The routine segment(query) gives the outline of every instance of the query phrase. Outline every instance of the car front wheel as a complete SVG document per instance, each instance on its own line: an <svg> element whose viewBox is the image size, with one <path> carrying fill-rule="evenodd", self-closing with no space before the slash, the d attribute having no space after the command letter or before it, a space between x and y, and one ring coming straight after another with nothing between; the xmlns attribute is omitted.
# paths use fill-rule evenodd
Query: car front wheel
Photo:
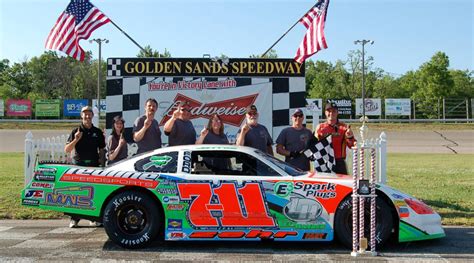
<svg viewBox="0 0 474 263"><path fill-rule="evenodd" d="M112 241L121 246L127 248L139 248L144 247L151 243L158 235L162 221L161 213L157 206L156 202L150 197L143 193L135 191L126 191L113 197L107 205L104 211L103 221L105 230L108 236Z"/></svg>

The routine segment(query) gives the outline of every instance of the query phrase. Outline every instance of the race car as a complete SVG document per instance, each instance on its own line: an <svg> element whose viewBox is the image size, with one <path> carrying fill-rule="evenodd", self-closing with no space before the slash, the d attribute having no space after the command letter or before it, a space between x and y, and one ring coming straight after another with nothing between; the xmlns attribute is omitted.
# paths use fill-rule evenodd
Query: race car
<svg viewBox="0 0 474 263"><path fill-rule="evenodd" d="M148 245L156 239L189 241L202 240L212 241L221 240L255 241L260 240L289 241L330 241L337 239L349 248L352 244L352 177L346 175L310 172L303 172L280 160L253 148L229 145L188 145L159 149L132 157L102 169L44 162L39 162L22 192L22 204L60 212L80 218L102 222L109 238L118 245L128 248L140 248ZM440 216L424 203L409 195L382 184L376 184L376 236L377 248L390 239L402 242L440 238L445 236ZM366 224L370 212L366 211ZM368 236L368 224L365 228Z"/></svg>

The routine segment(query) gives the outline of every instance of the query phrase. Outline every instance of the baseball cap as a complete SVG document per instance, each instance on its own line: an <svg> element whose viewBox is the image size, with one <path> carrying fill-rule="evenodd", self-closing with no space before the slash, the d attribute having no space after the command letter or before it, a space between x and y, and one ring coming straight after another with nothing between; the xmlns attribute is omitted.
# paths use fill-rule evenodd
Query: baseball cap
<svg viewBox="0 0 474 263"><path fill-rule="evenodd" d="M304 115L303 111L302 110L298 108L299 109L296 109L292 115L292 116L299 115Z"/></svg>
<svg viewBox="0 0 474 263"><path fill-rule="evenodd" d="M83 108L82 106L81 113L87 111L93 112L92 107L88 106L84 106Z"/></svg>
<svg viewBox="0 0 474 263"><path fill-rule="evenodd" d="M247 114L251 112L256 112L254 113L258 112L257 107L254 105L250 105L252 106L248 106L246 110L246 112Z"/></svg>
<svg viewBox="0 0 474 263"><path fill-rule="evenodd" d="M333 109L338 110L337 104L333 102L328 102L325 106L325 110L328 110Z"/></svg>

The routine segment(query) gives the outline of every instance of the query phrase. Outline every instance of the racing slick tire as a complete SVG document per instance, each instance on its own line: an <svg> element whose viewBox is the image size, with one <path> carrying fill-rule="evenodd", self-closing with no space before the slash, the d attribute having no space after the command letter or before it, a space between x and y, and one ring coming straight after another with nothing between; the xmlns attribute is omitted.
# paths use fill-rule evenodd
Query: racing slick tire
<svg viewBox="0 0 474 263"><path fill-rule="evenodd" d="M334 225L334 229L336 237L340 243L349 248L352 248L352 196L348 195L338 206L335 217ZM376 199L376 248L380 247L388 240L389 240L392 233L394 222L393 224L392 208L380 197ZM365 207L364 229L365 237L367 238L369 247L370 247L370 200L368 197L365 202Z"/></svg>
<svg viewBox="0 0 474 263"><path fill-rule="evenodd" d="M113 197L108 203L104 211L103 224L108 237L115 243L123 247L132 249L145 247L153 241L158 236L162 222L162 216L160 211L157 206L156 202L152 198L145 194L137 191L126 191Z"/></svg>

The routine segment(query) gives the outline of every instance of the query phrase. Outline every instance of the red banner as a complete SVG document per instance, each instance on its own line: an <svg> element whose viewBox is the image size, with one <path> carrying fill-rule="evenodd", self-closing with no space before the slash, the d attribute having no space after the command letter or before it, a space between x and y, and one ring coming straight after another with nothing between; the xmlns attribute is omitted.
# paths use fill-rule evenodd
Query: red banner
<svg viewBox="0 0 474 263"><path fill-rule="evenodd" d="M6 115L9 116L18 116L31 117L32 113L31 101L29 100L24 100L8 99L6 103L7 107L7 110Z"/></svg>

